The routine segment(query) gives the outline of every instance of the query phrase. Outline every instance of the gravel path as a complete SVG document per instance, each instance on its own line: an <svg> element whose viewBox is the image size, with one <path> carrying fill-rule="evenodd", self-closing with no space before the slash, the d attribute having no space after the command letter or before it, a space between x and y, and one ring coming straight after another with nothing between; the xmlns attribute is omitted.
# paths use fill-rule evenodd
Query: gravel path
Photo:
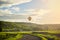
<svg viewBox="0 0 60 40"><path fill-rule="evenodd" d="M17 40L42 40L42 39L36 36L30 35L26 34L28 35L25 35L20 39Z"/></svg>

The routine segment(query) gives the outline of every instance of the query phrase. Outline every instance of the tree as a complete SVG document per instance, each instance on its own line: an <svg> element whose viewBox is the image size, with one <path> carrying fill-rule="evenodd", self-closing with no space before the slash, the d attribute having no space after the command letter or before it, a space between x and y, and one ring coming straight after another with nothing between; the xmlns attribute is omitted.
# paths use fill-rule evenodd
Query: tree
<svg viewBox="0 0 60 40"><path fill-rule="evenodd" d="M0 21L0 32L2 32L2 29L3 23L4 22Z"/></svg>

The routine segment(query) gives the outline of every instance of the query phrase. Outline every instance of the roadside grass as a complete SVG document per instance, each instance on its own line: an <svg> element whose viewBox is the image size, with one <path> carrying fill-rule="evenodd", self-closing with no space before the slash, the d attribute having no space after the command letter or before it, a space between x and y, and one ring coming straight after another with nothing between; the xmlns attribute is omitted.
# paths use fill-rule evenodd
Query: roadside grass
<svg viewBox="0 0 60 40"><path fill-rule="evenodd" d="M30 30L30 32L25 31L23 32L0 32L0 40L16 40L22 38L24 34L27 34L35 36L42 38L42 40L48 40L49 38L55 40L60 40L60 38L59 38L54 35L50 35L53 34L60 34L60 32L54 31L56 32L52 31L49 31L48 32L48 33L52 33L50 34L41 34L39 33L40 32L41 32L42 31L34 31L37 32L38 32L37 34L36 32L35 34L34 32L33 34L32 30L31 32ZM48 31L45 31L43 31L42 32L47 32Z"/></svg>

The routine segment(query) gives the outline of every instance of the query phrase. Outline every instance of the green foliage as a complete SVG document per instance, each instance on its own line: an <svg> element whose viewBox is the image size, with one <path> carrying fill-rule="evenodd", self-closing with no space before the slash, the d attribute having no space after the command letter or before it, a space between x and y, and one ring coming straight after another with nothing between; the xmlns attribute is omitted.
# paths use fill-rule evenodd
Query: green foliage
<svg viewBox="0 0 60 40"><path fill-rule="evenodd" d="M60 39L53 35L49 34L48 35L44 34L34 34L30 33L30 34L28 32L26 33L22 32L24 33L19 33L13 34L12 32L10 33L0 33L0 40L15 40L23 38L24 34L25 35L32 35L36 37L42 38L42 40L60 40Z"/></svg>
<svg viewBox="0 0 60 40"><path fill-rule="evenodd" d="M26 23L20 22L21 23L17 22L6 22L0 21L2 24L1 23L2 27L2 31L5 32L11 32L24 31L39 31L43 29L41 28L40 25L30 23Z"/></svg>
<svg viewBox="0 0 60 40"><path fill-rule="evenodd" d="M54 25L50 24L43 25L39 24L41 25L32 23L20 22L8 22L0 21L1 25L0 24L0 29L4 32L13 32L26 31L53 31L51 30L56 31L60 31L60 24L52 24Z"/></svg>
<svg viewBox="0 0 60 40"><path fill-rule="evenodd" d="M4 21L0 21L1 24L0 24L0 29L1 29L2 33L0 33L0 40L16 40L23 37L24 34L28 34L42 38L42 40L49 40L50 39L50 40L60 40L60 38L53 34L56 34L56 33L60 35L60 32L52 32L52 30L56 30L57 29L57 30L60 30L59 28L59 25L57 25L57 26L56 25L54 26L54 25L38 25L38 24L33 24L33 23L24 23L24 22L4 22ZM26 32L26 31L31 31L34 32L34 31L51 31L47 33L38 32L38 33L31 33L31 32ZM6 33L3 33L3 32L6 32ZM8 31L9 33L7 33ZM56 26L56 28L55 27ZM53 26L53 27L52 26ZM52 28L51 28L52 27ZM55 28L55 29L54 28ZM24 32L25 31L25 32ZM22 33L21 33L22 32Z"/></svg>

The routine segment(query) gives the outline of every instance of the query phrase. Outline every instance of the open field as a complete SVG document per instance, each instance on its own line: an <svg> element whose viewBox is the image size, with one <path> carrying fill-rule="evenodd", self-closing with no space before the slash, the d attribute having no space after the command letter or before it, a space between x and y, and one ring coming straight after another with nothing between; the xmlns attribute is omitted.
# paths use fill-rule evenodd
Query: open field
<svg viewBox="0 0 60 40"><path fill-rule="evenodd" d="M31 32L0 32L0 39L3 40L35 40L36 37L36 40L60 40L60 33L56 33L56 32L53 33L49 32L51 33L47 32L35 32L29 31Z"/></svg>
<svg viewBox="0 0 60 40"><path fill-rule="evenodd" d="M15 32L28 31L51 31L52 34L52 31L56 31L60 32L60 24L42 24L44 25L31 23L21 22L8 22L0 21L0 30L3 32Z"/></svg>
<svg viewBox="0 0 60 40"><path fill-rule="evenodd" d="M0 21L0 40L60 40L60 24L43 24L45 25L31 23L17 22L8 22Z"/></svg>

